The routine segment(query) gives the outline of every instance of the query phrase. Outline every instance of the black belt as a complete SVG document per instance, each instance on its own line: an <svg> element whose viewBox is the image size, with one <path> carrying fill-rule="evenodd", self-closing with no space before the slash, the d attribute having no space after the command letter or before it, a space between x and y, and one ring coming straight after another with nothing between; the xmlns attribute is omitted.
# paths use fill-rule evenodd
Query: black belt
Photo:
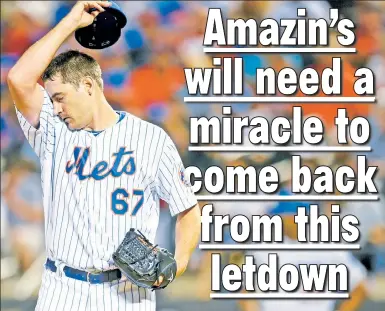
<svg viewBox="0 0 385 311"><path fill-rule="evenodd" d="M82 270L80 270L66 266L64 266L63 271L67 277L82 281L87 282L91 284L98 284L108 282L110 282L121 279L122 275L119 269L105 271L98 273L92 273ZM51 271L56 273L57 267L54 261L47 259L45 267Z"/></svg>

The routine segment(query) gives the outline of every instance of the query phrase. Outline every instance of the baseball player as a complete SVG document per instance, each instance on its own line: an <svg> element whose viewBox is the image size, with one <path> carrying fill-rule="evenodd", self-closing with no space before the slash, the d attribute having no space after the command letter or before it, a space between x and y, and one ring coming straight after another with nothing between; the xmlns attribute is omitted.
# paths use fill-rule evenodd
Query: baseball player
<svg viewBox="0 0 385 311"><path fill-rule="evenodd" d="M110 4L105 1L79 1L59 24L27 50L10 71L7 80L21 127L30 144L40 159L45 219L45 228L47 260L37 303L36 310L55 310L146 311L155 310L155 291L136 286L124 278L113 262L112 255L131 228L139 230L150 242L154 242L159 219L159 199L165 200L169 205L171 215L177 216L175 247L176 274L170 278L178 277L185 271L190 257L198 242L200 233L200 210L185 174L183 164L174 143L162 129L123 111L115 111L109 104L103 94L103 83L100 67L92 57L77 51L69 51L55 56L60 46L75 30L91 24L96 16L105 10ZM41 76L44 83L44 88L37 83ZM154 286L163 281L161 275Z"/></svg>
<svg viewBox="0 0 385 311"><path fill-rule="evenodd" d="M267 251L263 250L259 251L251 252L247 255L254 255L256 263L259 265L268 263L268 253L277 253L279 268L286 264L291 264L297 267L301 264L337 264L335 265L343 264L347 267L349 274L350 299L343 301L336 309L336 303L334 300L320 299L316 300L312 299L274 299L252 300L240 300L239 304L241 311L275 311L279 310L292 311L306 311L310 310L315 311L357 311L366 299L366 290L365 283L367 272L363 265L348 251L329 251L316 250L310 251L290 251L286 250L278 251ZM304 206L308 209L308 204L288 201L282 201L268 212L272 215L280 215L283 221L284 239L284 243L293 244L297 243L297 226L294 221L294 216L297 212L297 206ZM302 283L298 291L301 292Z"/></svg>

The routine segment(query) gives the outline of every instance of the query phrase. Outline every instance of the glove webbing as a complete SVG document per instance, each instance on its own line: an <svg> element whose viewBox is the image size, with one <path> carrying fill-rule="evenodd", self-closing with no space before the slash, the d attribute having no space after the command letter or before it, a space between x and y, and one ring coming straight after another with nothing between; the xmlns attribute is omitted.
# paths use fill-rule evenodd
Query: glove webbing
<svg viewBox="0 0 385 311"><path fill-rule="evenodd" d="M157 244L154 246L141 257L137 259L132 262L128 263L131 264L135 264L135 263L144 259L159 245ZM142 232L138 230L138 231L146 242L150 244L149 240L144 236ZM130 243L135 240L136 240L136 237L135 237L131 239L127 242Z"/></svg>
<svg viewBox="0 0 385 311"><path fill-rule="evenodd" d="M132 264L136 263L136 262L141 260L147 257L147 255L151 253L153 249L154 249L159 245L157 244L147 252L142 258L138 259L131 263ZM146 242L150 243L149 241L140 230L137 230ZM156 275L156 280L158 280L160 275L158 273L159 269L155 269ZM159 267L160 263L164 260L160 260L157 264L157 267ZM152 289L153 292L157 287L155 286L153 286ZM131 241L135 239L135 238L131 240L129 241ZM158 288L162 288L164 287L160 287Z"/></svg>

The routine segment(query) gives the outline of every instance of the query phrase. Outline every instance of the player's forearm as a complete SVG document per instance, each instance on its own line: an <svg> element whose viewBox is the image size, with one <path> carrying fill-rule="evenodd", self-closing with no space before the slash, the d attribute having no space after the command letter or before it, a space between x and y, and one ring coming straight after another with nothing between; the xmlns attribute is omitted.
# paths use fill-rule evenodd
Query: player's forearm
<svg viewBox="0 0 385 311"><path fill-rule="evenodd" d="M70 21L69 17L65 17L59 24L33 45L24 53L8 74L8 84L14 88L34 88L46 68L54 57L59 48L68 37L72 33L76 30L76 24Z"/></svg>
<svg viewBox="0 0 385 311"><path fill-rule="evenodd" d="M198 205L183 213L179 215L176 223L176 227L175 231L176 235L175 246L176 246L175 257L177 264L177 276L183 274L187 267L190 258L192 254L196 248L200 238L200 209Z"/></svg>

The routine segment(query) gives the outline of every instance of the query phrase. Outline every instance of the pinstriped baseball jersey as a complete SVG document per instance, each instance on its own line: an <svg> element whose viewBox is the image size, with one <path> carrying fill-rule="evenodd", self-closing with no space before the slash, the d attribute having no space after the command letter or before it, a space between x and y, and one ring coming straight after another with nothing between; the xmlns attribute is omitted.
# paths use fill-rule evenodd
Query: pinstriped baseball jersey
<svg viewBox="0 0 385 311"><path fill-rule="evenodd" d="M161 128L125 112L119 112L119 122L99 133L95 133L83 130L71 131L53 112L53 104L44 89L44 101L40 115L40 129L33 128L16 108L18 119L28 141L40 159L45 219L46 251L49 258L78 269L86 270L93 269L102 270L115 268L112 261L112 254L121 242L129 228L140 230L154 243L159 217L159 198L169 203L170 212L173 216L197 204L189 183L185 178L183 164L176 148L169 136Z"/></svg>

